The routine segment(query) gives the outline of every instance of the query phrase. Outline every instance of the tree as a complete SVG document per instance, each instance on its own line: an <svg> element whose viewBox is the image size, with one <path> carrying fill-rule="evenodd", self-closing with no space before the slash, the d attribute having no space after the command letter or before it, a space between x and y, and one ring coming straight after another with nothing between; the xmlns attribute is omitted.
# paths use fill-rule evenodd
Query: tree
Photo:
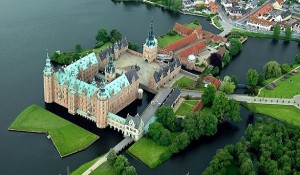
<svg viewBox="0 0 300 175"><path fill-rule="evenodd" d="M75 50L78 54L79 53L82 51L82 48L80 44L76 44L75 46Z"/></svg>
<svg viewBox="0 0 300 175"><path fill-rule="evenodd" d="M208 136L212 136L212 135L216 134L217 130L217 128L218 120L216 116L210 113L201 113L200 116L200 122L202 122L204 126L204 135Z"/></svg>
<svg viewBox="0 0 300 175"><path fill-rule="evenodd" d="M206 89L205 88L203 95L202 93L202 97L203 103L207 106L211 106L213 101L215 97L216 89L214 85L213 84L209 84Z"/></svg>
<svg viewBox="0 0 300 175"><path fill-rule="evenodd" d="M249 69L247 75L248 85L252 87L255 87L257 85L259 77L259 75L255 69Z"/></svg>
<svg viewBox="0 0 300 175"><path fill-rule="evenodd" d="M131 42L129 42L128 48L132 50L137 51L139 50L139 45L135 43Z"/></svg>
<svg viewBox="0 0 300 175"><path fill-rule="evenodd" d="M230 110L229 102L227 97L226 96L223 92L219 92L215 97L213 102L212 109L213 114L217 116L219 122L221 122L225 120L228 115L228 114Z"/></svg>
<svg viewBox="0 0 300 175"><path fill-rule="evenodd" d="M194 19L193 24L198 25L199 25L199 23L198 19Z"/></svg>
<svg viewBox="0 0 300 175"><path fill-rule="evenodd" d="M292 31L291 27L287 27L285 31L285 34L286 40L290 40L291 39Z"/></svg>
<svg viewBox="0 0 300 175"><path fill-rule="evenodd" d="M187 133L185 132L183 132L181 133L175 137L175 139L170 148L171 150L172 151L170 152L177 153L181 150L185 149L190 143L189 137Z"/></svg>
<svg viewBox="0 0 300 175"><path fill-rule="evenodd" d="M300 62L300 54L297 54L295 57L295 62L299 64Z"/></svg>
<svg viewBox="0 0 300 175"><path fill-rule="evenodd" d="M248 175L253 174L253 164L251 159L249 158L246 159L246 161L245 159L241 165L240 169L240 173L243 175Z"/></svg>
<svg viewBox="0 0 300 175"><path fill-rule="evenodd" d="M221 55L217 53L212 53L209 58L210 62L211 65L215 67L218 67L220 70L222 68L222 64Z"/></svg>
<svg viewBox="0 0 300 175"><path fill-rule="evenodd" d="M203 175L211 175L213 174L222 175L227 173L227 168L230 166L233 159L232 155L226 150L224 149L220 149L222 150L218 150L217 154L213 157L213 159L210 163L209 167L204 171Z"/></svg>
<svg viewBox="0 0 300 175"><path fill-rule="evenodd" d="M116 160L117 156L116 152L112 149L111 148L107 156L107 161L110 166L114 165L114 164Z"/></svg>
<svg viewBox="0 0 300 175"><path fill-rule="evenodd" d="M235 38L234 38L230 39L230 41L229 53L231 56L235 56L241 52L242 50L242 44L239 39Z"/></svg>
<svg viewBox="0 0 300 175"><path fill-rule="evenodd" d="M194 113L190 113L186 115L182 123L182 126L184 130L188 135L191 140L196 139L198 139L202 134L203 136L203 131L199 129L198 124L198 119L197 115L199 114Z"/></svg>
<svg viewBox="0 0 300 175"><path fill-rule="evenodd" d="M219 74L220 69L217 67L213 67L212 71L211 69L211 74L214 75L214 76Z"/></svg>
<svg viewBox="0 0 300 175"><path fill-rule="evenodd" d="M262 73L259 74L258 83L257 84L261 86L264 86L265 84L265 75Z"/></svg>
<svg viewBox="0 0 300 175"><path fill-rule="evenodd" d="M156 141L161 137L162 131L164 129L162 124L159 122L153 122L153 123L149 125L149 131L148 133L151 138Z"/></svg>
<svg viewBox="0 0 300 175"><path fill-rule="evenodd" d="M110 37L109 37L111 42L114 43L117 41L121 40L122 38L122 36L120 32L115 29L114 29L113 30L112 29L110 33Z"/></svg>
<svg viewBox="0 0 300 175"><path fill-rule="evenodd" d="M231 78L231 82L233 82L236 86L238 84L238 80L236 75L232 75Z"/></svg>
<svg viewBox="0 0 300 175"><path fill-rule="evenodd" d="M241 120L240 111L240 105L236 100L232 99L230 99L229 102L229 112L228 117L234 121L238 121Z"/></svg>
<svg viewBox="0 0 300 175"><path fill-rule="evenodd" d="M123 155L119 155L116 159L115 164L114 162L113 169L115 170L116 174L120 174L124 171L125 167L129 166L129 163L127 158Z"/></svg>
<svg viewBox="0 0 300 175"><path fill-rule="evenodd" d="M281 71L282 74L286 74L290 72L291 68L290 65L285 63L286 64L282 64L281 67L280 65Z"/></svg>
<svg viewBox="0 0 300 175"><path fill-rule="evenodd" d="M235 85L232 81L231 83L231 78L229 76L225 76L219 88L219 90L227 94L231 94L233 93L235 88Z"/></svg>
<svg viewBox="0 0 300 175"><path fill-rule="evenodd" d="M275 24L274 27L273 37L277 39L279 38L280 34L280 26L277 24Z"/></svg>
<svg viewBox="0 0 300 175"><path fill-rule="evenodd" d="M266 79L272 78L276 78L281 76L281 69L279 64L277 64L279 63L275 61L271 61L267 63L266 63L263 68L263 72L265 76Z"/></svg>
<svg viewBox="0 0 300 175"><path fill-rule="evenodd" d="M222 59L223 64L226 65L231 61L231 55L230 57L229 53L225 53Z"/></svg>
<svg viewBox="0 0 300 175"><path fill-rule="evenodd" d="M167 146L171 144L171 135L170 131L166 129L162 129L161 134L161 135L158 141L157 140L158 144L159 144L163 146Z"/></svg>
<svg viewBox="0 0 300 175"><path fill-rule="evenodd" d="M137 175L136 170L133 166L129 166L125 167L125 168L121 175Z"/></svg>
<svg viewBox="0 0 300 175"><path fill-rule="evenodd" d="M176 117L175 113L174 112L172 107L168 106L162 106L160 107L159 107L155 114L158 119L158 121L162 123L164 127L168 128L169 129L171 128Z"/></svg>
<svg viewBox="0 0 300 175"><path fill-rule="evenodd" d="M99 43L100 41L104 43L105 43L109 41L109 37L107 31L105 29L101 28L101 30L100 28L96 36L96 39Z"/></svg>

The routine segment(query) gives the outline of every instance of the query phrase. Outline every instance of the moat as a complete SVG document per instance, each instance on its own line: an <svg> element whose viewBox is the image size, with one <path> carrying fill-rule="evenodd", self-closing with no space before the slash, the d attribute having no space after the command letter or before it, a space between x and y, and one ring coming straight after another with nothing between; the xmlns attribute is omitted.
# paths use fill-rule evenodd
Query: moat
<svg viewBox="0 0 300 175"><path fill-rule="evenodd" d="M190 16L173 14L155 7L148 6L143 4L127 4L119 3L115 4L110 1L98 1L92 0L77 2L69 0L61 2L56 0L45 2L30 0L25 4L21 4L14 0L2 2L0 9L0 21L2 21L2 28L0 28L1 68L0 72L4 77L0 88L2 93L0 101L1 107L0 114L1 118L0 127L1 142L0 146L1 154L0 162L3 174L66 174L66 166L70 167L71 172L80 165L104 153L116 144L123 138L121 134L109 129L100 130L83 118L75 118L68 114L66 110L56 105L46 105L47 109L99 135L100 139L86 150L71 156L61 159L51 141L44 135L8 132L7 128L21 110L33 103L43 107L43 86L41 73L44 65L45 57L45 49L52 51L59 49L65 51L72 50L77 42L85 48L91 47L94 42L94 35L101 26L108 29L116 28L129 40L142 44L147 34L150 20L152 16L155 20L155 32L157 36L167 32L175 22L188 23L193 21L194 17ZM253 122L254 118L249 116L250 112L242 107L243 120L235 124L228 123L220 126L218 134L212 138L202 139L192 144L183 152L177 155L154 170L150 169L135 159L127 156L140 174L184 174L188 172L192 174L199 174L205 169L217 149L221 148L228 144L237 142L243 134L247 124ZM274 42L269 39L249 39L244 45L242 53L235 58L224 70L221 75L236 74L241 82L245 82L247 68L254 68L261 70L263 65L269 60L273 59L283 63L292 63L295 55L300 49L298 43L292 42L286 44L282 41ZM121 117L129 112L139 112L144 109L154 95L149 94L145 96L142 103L138 101L132 104L140 107L126 108L120 112ZM204 19L198 18L204 29L215 33L219 32Z"/></svg>

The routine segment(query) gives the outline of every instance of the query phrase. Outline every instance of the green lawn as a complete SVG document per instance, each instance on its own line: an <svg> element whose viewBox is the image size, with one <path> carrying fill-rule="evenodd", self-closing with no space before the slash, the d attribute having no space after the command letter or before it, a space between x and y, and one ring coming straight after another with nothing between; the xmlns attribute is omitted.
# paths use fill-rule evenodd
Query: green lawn
<svg viewBox="0 0 300 175"><path fill-rule="evenodd" d="M224 30L222 26L219 21L218 16L216 16L212 18L213 22L217 27L219 30L223 31Z"/></svg>
<svg viewBox="0 0 300 175"><path fill-rule="evenodd" d="M116 174L113 170L111 166L109 165L107 161L106 161L93 171L90 175L114 175Z"/></svg>
<svg viewBox="0 0 300 175"><path fill-rule="evenodd" d="M259 95L261 97L274 97L291 98L296 95L300 93L300 73L298 73L283 81L281 80L276 81L278 85L274 90L268 90L265 88L262 89Z"/></svg>
<svg viewBox="0 0 300 175"><path fill-rule="evenodd" d="M180 116L184 116L189 113L192 112L192 111L194 107L199 101L197 100L185 100L185 102L184 100L176 111L175 114Z"/></svg>
<svg viewBox="0 0 300 175"><path fill-rule="evenodd" d="M191 29L195 29L200 26L193 23L190 23L185 26Z"/></svg>
<svg viewBox="0 0 300 175"><path fill-rule="evenodd" d="M173 84L173 88L174 87L178 86L180 89L189 89L190 84L191 84L195 81L186 76L184 76L182 77Z"/></svg>
<svg viewBox="0 0 300 175"><path fill-rule="evenodd" d="M99 158L96 158L82 165L74 171L70 174L72 175L81 175L90 167L101 157L97 157Z"/></svg>
<svg viewBox="0 0 300 175"><path fill-rule="evenodd" d="M163 48L172 43L183 38L184 37L178 34L177 34L173 36L167 35L165 35L158 37L158 46L161 48Z"/></svg>
<svg viewBox="0 0 300 175"><path fill-rule="evenodd" d="M259 104L250 103L246 104L246 107L257 112L257 113L269 116L288 123L292 123L300 126L300 109L299 109L294 106L290 105L281 105Z"/></svg>
<svg viewBox="0 0 300 175"><path fill-rule="evenodd" d="M101 48L93 49L93 51L97 53L101 51L102 50L106 49L107 47L112 46L112 43L110 42L105 42L107 43L103 43L105 44L100 47Z"/></svg>
<svg viewBox="0 0 300 175"><path fill-rule="evenodd" d="M82 150L87 148L89 146L99 138L98 136L70 122L61 118L58 116L40 107L35 105L31 105L20 113L18 117L14 121L9 128L9 130L30 132L45 133L49 134L56 148L61 156L63 157Z"/></svg>
<svg viewBox="0 0 300 175"><path fill-rule="evenodd" d="M137 158L148 166L153 169L162 163L170 157L162 159L160 155L165 154L170 151L168 146L162 146L157 144L154 140L144 137L142 137L139 141L135 142L128 150L128 152L132 155Z"/></svg>

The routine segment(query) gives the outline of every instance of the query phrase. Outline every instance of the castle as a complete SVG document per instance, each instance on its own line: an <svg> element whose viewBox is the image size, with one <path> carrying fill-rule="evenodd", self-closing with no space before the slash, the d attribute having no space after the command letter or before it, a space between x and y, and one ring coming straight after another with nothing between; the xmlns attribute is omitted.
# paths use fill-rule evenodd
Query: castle
<svg viewBox="0 0 300 175"><path fill-rule="evenodd" d="M44 85L44 99L46 103L56 103L68 109L69 113L75 115L77 114L96 123L97 128L105 128L109 126L121 131L125 136L129 136L136 140L142 137L144 129L144 124L142 119L139 115L133 116L127 115L127 119L114 115L138 98L142 98L143 91L139 88L139 77L136 69L130 69L125 73L117 74L114 60L118 60L125 52L129 52L127 39L123 38L112 46L97 53L91 53L71 64L62 68L55 72L51 65L49 56L47 52L46 64L43 71ZM149 78L149 88L157 89L179 73L181 66L179 59L174 60L176 61L171 62L166 66L162 68L159 72L154 73L154 76ZM151 22L149 34L143 47L142 59L149 63L157 61L157 40L154 35L153 28L153 22Z"/></svg>

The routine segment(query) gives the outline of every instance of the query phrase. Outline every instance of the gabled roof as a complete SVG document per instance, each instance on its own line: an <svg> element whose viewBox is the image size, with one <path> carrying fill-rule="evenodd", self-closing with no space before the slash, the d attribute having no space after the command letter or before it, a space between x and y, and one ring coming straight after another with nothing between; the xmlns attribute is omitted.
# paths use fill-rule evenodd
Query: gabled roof
<svg viewBox="0 0 300 175"><path fill-rule="evenodd" d="M173 60L175 61L169 62L169 64L161 69L157 72L157 71L154 72L153 77L156 83L160 81L163 75L164 78L165 77L167 76L169 71L172 72L175 70L175 66L176 68L182 65L181 64L181 63L179 59L177 58L175 59Z"/></svg>
<svg viewBox="0 0 300 175"><path fill-rule="evenodd" d="M193 31L193 29L186 27L186 26L176 22L173 28L173 30L179 33L186 34L186 35L190 35Z"/></svg>
<svg viewBox="0 0 300 175"><path fill-rule="evenodd" d="M275 22L274 21L270 21L263 19L258 18L254 16L250 16L248 19L249 22L253 22L259 24L261 24L267 26L271 26L275 24Z"/></svg>
<svg viewBox="0 0 300 175"><path fill-rule="evenodd" d="M111 97L111 95L116 94L119 92L125 87L129 86L130 84L126 76L124 75L126 74L122 74L122 75L118 77L108 84L106 84L105 88L105 92L108 97Z"/></svg>
<svg viewBox="0 0 300 175"><path fill-rule="evenodd" d="M139 114L134 115L136 116L132 116L128 114L127 115L125 124L129 126L132 124L133 124L135 129L138 129L143 123L142 119L139 115Z"/></svg>
<svg viewBox="0 0 300 175"><path fill-rule="evenodd" d="M172 106L178 98L180 96L181 92L178 87L174 88L172 90L166 98L164 102L163 101L163 105L170 106Z"/></svg>
<svg viewBox="0 0 300 175"><path fill-rule="evenodd" d="M123 37L122 39L116 42L116 43L109 47L101 51L100 51L98 55L101 60L103 60L107 58L110 53L114 53L114 50L115 48L120 49L124 47L127 47L128 46L128 42L126 38L127 37Z"/></svg>
<svg viewBox="0 0 300 175"><path fill-rule="evenodd" d="M194 33L177 41L170 44L165 47L165 50L169 52L170 51L175 51L179 49L196 41L197 41L197 35Z"/></svg>
<svg viewBox="0 0 300 175"><path fill-rule="evenodd" d="M185 50L180 51L178 55L182 58L186 58L190 55L192 54L196 54L196 53L205 49L206 47L206 43L203 39L202 41L200 41L193 45L189 47L184 49Z"/></svg>
<svg viewBox="0 0 300 175"><path fill-rule="evenodd" d="M135 69L131 69L125 73L125 75L127 78L130 84L132 83L133 78L133 76L136 81L137 79L138 81L139 77Z"/></svg>
<svg viewBox="0 0 300 175"><path fill-rule="evenodd" d="M91 53L86 56L80 59L64 68L64 72L70 76L75 77L77 77L77 75L80 71L81 70L86 70L90 65L94 65L98 64L98 61L96 56L95 53Z"/></svg>
<svg viewBox="0 0 300 175"><path fill-rule="evenodd" d="M208 81L216 87L217 90L219 86L220 86L221 82L220 80L212 76L206 76L202 79L205 81Z"/></svg>

